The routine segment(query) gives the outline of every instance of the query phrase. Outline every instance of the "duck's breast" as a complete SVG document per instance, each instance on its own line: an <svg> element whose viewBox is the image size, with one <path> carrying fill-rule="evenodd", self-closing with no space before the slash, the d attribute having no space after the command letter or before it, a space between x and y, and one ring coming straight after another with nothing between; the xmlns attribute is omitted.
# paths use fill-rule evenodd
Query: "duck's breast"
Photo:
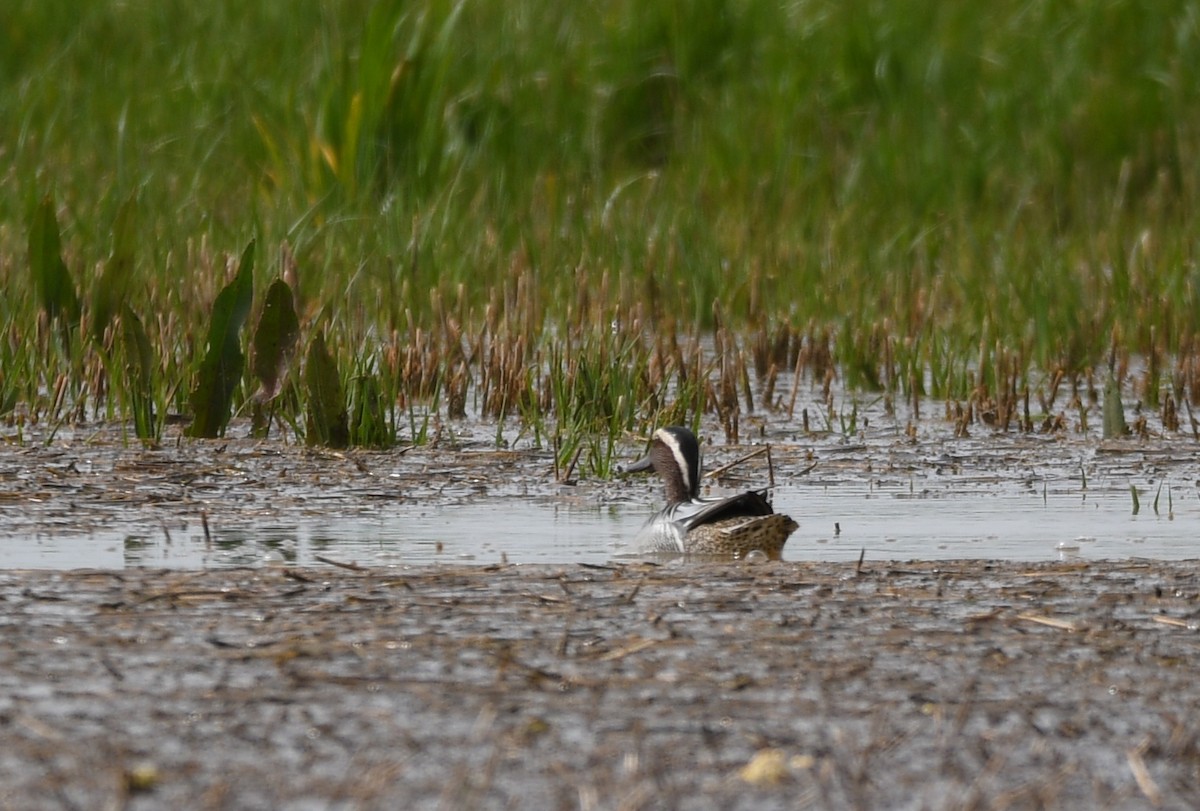
<svg viewBox="0 0 1200 811"><path fill-rule="evenodd" d="M686 531L679 522L672 520L670 516L664 512L657 515L650 519L639 532L634 541L634 546L637 552L684 552L684 538Z"/></svg>

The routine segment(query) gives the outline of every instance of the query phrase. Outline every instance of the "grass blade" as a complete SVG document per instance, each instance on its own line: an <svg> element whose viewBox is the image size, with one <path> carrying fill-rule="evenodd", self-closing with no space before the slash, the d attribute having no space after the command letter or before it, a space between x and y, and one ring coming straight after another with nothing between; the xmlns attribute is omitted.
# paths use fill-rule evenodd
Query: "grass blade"
<svg viewBox="0 0 1200 811"><path fill-rule="evenodd" d="M142 322L126 303L122 309L120 321L126 364L126 386L130 401L136 436L144 441L157 441L160 436L159 426L155 418L154 395L154 373L156 361L152 347Z"/></svg>
<svg viewBox="0 0 1200 811"><path fill-rule="evenodd" d="M379 448L388 448L395 444L395 430L394 419L389 420L387 410L388 402L378 376L369 370L365 370L353 378L350 399L349 436L352 445Z"/></svg>

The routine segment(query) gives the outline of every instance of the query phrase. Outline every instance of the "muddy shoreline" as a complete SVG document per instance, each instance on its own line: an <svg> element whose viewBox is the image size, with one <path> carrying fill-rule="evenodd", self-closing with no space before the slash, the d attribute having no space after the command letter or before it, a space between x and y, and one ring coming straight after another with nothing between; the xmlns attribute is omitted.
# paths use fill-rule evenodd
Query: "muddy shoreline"
<svg viewBox="0 0 1200 811"><path fill-rule="evenodd" d="M863 565L802 563L551 566L2 572L0 587L5 644L0 655L0 808L418 808L858 808L1200 807L1199 680L1200 568L1195 561L1034 564L978 562L868 563Z"/></svg>

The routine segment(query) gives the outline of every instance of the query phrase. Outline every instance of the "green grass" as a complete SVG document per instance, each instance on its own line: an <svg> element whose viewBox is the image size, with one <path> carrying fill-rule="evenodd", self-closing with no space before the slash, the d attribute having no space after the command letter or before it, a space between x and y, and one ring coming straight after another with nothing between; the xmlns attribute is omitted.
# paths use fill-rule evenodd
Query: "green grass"
<svg viewBox="0 0 1200 811"><path fill-rule="evenodd" d="M382 1L60 3L12 0L0 9L0 330L0 409L66 420L77 409L133 420L131 385L159 387L136 398L186 413L216 295L232 276L229 260L256 239L255 315L275 274L292 266L304 347L321 329L375 442L414 422L414 396L454 409L467 379L501 399L474 404L487 417L520 419L535 442L563 438L544 419L588 435L646 429L682 391L673 419L720 411L736 363L675 362L649 375L658 335L689 337L718 327L713 302L739 351L780 328L815 353L825 348L851 388L952 398L1041 387L1059 369L1072 379L1147 356L1154 372L1129 384L1152 405L1164 384L1195 397L1191 358L1199 354L1200 3L1003 1L989 4L695 0L678 4ZM142 321L159 368L123 383L126 341L50 326L29 267L28 236L43 197L55 199L64 260L78 289L86 327L116 311L96 290L103 267L130 259L127 303ZM603 357L644 372L640 381L581 373ZM234 401L241 412L256 388L248 374ZM296 371L282 398L304 408ZM401 365L415 339L425 347L415 368ZM714 376L711 398L684 370ZM598 445L588 464L604 470L606 450Z"/></svg>

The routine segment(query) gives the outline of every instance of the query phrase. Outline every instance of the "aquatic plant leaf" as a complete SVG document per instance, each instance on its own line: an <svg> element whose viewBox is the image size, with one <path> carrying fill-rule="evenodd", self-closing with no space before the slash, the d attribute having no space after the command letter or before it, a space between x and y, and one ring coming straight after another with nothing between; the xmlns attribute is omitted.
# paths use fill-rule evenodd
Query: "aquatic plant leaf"
<svg viewBox="0 0 1200 811"><path fill-rule="evenodd" d="M145 329L141 321L128 305L124 304L121 310L120 323L125 356L125 382L130 401L136 436L144 440L155 440L159 438L158 427L155 418L153 380L155 365L155 356Z"/></svg>
<svg viewBox="0 0 1200 811"><path fill-rule="evenodd" d="M308 445L320 445L336 448L346 448L349 443L348 416L343 392L336 364L326 346L323 331L317 333L310 344L305 362L304 377L308 396L306 422L306 441Z"/></svg>
<svg viewBox="0 0 1200 811"><path fill-rule="evenodd" d="M200 367L195 387L189 399L195 416L188 433L194 437L215 438L223 432L230 418L233 395L244 371L245 361L240 345L239 334L249 315L253 297L253 272L255 243L251 241L242 255L237 275L220 293L215 301L207 342L206 353Z"/></svg>
<svg viewBox="0 0 1200 811"><path fill-rule="evenodd" d="M1103 404L1103 438L1108 439L1126 436L1129 432L1124 416L1123 405L1121 400L1120 389L1116 381L1111 379L1105 384Z"/></svg>
<svg viewBox="0 0 1200 811"><path fill-rule="evenodd" d="M92 290L90 309L90 324L92 337L98 342L103 340L105 330L126 299L135 255L136 196L131 196L119 209L113 228L113 247L112 252Z"/></svg>
<svg viewBox="0 0 1200 811"><path fill-rule="evenodd" d="M29 233L28 249L30 266L36 287L40 294L42 307L51 318L58 318L69 328L78 324L80 313L79 300L67 267L61 256L61 237L52 196L46 195L34 212Z"/></svg>
<svg viewBox="0 0 1200 811"><path fill-rule="evenodd" d="M281 381L285 377L296 348L299 336L299 324L294 305L293 294L288 284L281 279L277 279L268 289L253 339L252 372L260 380L260 389L255 398L259 403L274 399L279 394Z"/></svg>

